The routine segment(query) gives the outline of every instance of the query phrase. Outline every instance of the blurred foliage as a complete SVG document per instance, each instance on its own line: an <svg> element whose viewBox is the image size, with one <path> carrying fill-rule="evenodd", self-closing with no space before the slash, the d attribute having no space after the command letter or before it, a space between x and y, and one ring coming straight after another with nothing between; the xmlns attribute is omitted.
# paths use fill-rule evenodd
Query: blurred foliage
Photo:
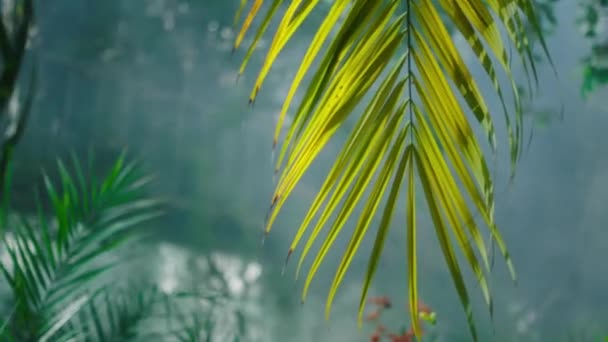
<svg viewBox="0 0 608 342"><path fill-rule="evenodd" d="M13 2L3 2L0 11L0 120L4 132L0 144L0 192L3 188L3 182L8 164L14 149L21 138L29 115L35 87L35 70L31 71L30 85L25 95L25 103L19 107L18 82L25 60L25 55L30 38L33 24L33 0L18 0Z"/></svg>
<svg viewBox="0 0 608 342"><path fill-rule="evenodd" d="M60 341L67 336L73 336L71 329L66 329L66 324L102 289L96 288L99 277L118 264L120 260L108 260L109 254L129 241L133 236L132 227L159 215L158 201L144 197L142 188L149 182L149 177L142 176L135 164L129 164L121 157L103 180L86 178L86 171L79 162L74 159L71 173L61 161L58 165L60 177L59 186L53 184L45 174L46 193L54 214L51 220L42 213L42 203L37 204L40 209L34 222L23 216L14 224L16 228L4 234L2 246L7 256L0 265L1 270L13 293L13 303L12 313L6 323L7 329L4 336L19 341Z"/></svg>
<svg viewBox="0 0 608 342"><path fill-rule="evenodd" d="M591 43L591 52L581 60L583 79L581 89L581 94L585 99L593 92L599 88L608 85L608 0L581 0L579 3L580 13L576 20L580 33Z"/></svg>
<svg viewBox="0 0 608 342"><path fill-rule="evenodd" d="M111 275L111 271L128 263L129 259L116 256L121 250L131 258L129 251L144 235L134 228L156 217L161 213L159 200L146 196L144 191L152 178L142 173L137 163L127 163L123 155L115 161L108 173L101 179L91 175L95 163L91 161L84 166L74 157L70 167L58 161L59 184L54 184L49 175L44 174L46 192L52 212L52 216L46 216L42 209L46 203L38 202L38 211L34 218L20 215L9 223L11 228L4 235L0 247L3 254L0 269L13 296L3 318L0 331L1 341L149 341L152 337L167 341L201 341L200 336L212 336L209 330L222 326L222 317L213 316L201 303L206 302L207 306L224 308L229 298L225 281L215 291L199 286L191 291L167 294L144 282L135 282L132 275L115 279L121 272ZM245 332L244 316L236 310L238 329L232 329L236 340ZM184 313L182 309L193 302L197 304L192 312ZM212 267L208 277L215 277L222 272L216 267Z"/></svg>
<svg viewBox="0 0 608 342"><path fill-rule="evenodd" d="M555 28L558 24L557 19L555 13L555 7L559 0L537 0L533 2L535 4L538 17L538 21L544 35L547 36L554 33ZM530 35L534 35L534 31L527 24Z"/></svg>
<svg viewBox="0 0 608 342"><path fill-rule="evenodd" d="M581 34L591 45L589 53L581 59L581 71L582 81L580 90L582 98L587 99L590 94L608 84L608 1L604 0L578 0L579 13L574 20ZM555 14L555 6L560 0L539 0L534 2L538 10L539 20L546 35L553 34L558 24ZM539 61L543 61L543 57L539 55L534 57Z"/></svg>
<svg viewBox="0 0 608 342"><path fill-rule="evenodd" d="M579 13L574 20L581 34L591 45L589 53L581 59L581 70L582 82L580 91L583 98L587 99L590 94L596 90L608 84L608 0L578 0ZM553 34L558 24L555 14L555 7L559 0L538 0L534 2L539 16L539 22L546 36ZM539 55L534 56L539 61L543 61L543 56Z"/></svg>
<svg viewBox="0 0 608 342"><path fill-rule="evenodd" d="M563 105L561 109L557 106L552 104L550 105L541 105L532 101L531 94L522 86L518 86L517 89L522 100L522 110L528 118L532 119L533 125L530 131L530 137L534 136L534 127L545 128L556 119L563 119ZM527 142L529 147L531 139Z"/></svg>
<svg viewBox="0 0 608 342"><path fill-rule="evenodd" d="M242 196L236 196L227 179L242 179L242 168L229 167L237 162L226 163L226 154L218 153L218 146L238 150L240 141L218 142L242 127L242 111L245 107L227 97L216 97L211 101L201 100L199 92L215 88L230 67L229 59L208 58L210 51L222 50L231 31L226 31L230 11L226 11L227 3L209 3L166 0L145 3L103 1L52 4L42 1L36 2L38 36L36 43L41 75L30 122L14 164L14 206L22 210L32 210L32 203L27 194L32 184L42 185L39 169L52 167L55 157L68 158L71 150L81 157L95 149L97 165L101 168L111 165L113 156L125 147L142 158L159 178L172 181L152 183L150 190L167 198L167 214L153 224L167 239L196 246L201 249L219 247L231 250L254 250L260 235L250 236L260 224L251 220L251 201ZM260 183L251 193L264 191L264 184ZM236 245L230 238L236 235L243 237ZM211 227L202 232L194 227ZM69 29L59 23L70 22ZM232 76L229 85L235 84ZM234 176L225 177L228 171Z"/></svg>

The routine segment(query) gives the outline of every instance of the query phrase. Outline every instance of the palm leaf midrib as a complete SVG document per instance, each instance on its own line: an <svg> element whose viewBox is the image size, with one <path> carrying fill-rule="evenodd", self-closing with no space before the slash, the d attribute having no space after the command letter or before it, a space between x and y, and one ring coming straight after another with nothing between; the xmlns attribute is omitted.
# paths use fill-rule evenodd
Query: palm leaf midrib
<svg viewBox="0 0 608 342"><path fill-rule="evenodd" d="M309 166L375 83L382 78L383 70L402 63L399 46L405 46L405 72L384 90L380 89L365 110L297 232L287 254L292 254L314 217L321 213L321 218L314 227L299 260L297 273L330 214L339 212L308 272L303 293L304 297L316 272L352 210L353 203L365 201L359 188L370 186L366 172L382 172L397 181L390 188L393 194L397 194L402 181L407 179L408 297L414 329L419 336L417 297L415 191L414 173L422 182L424 196L431 207L431 213L439 242L467 317L473 339L477 339L468 296L450 231L474 274L492 314L492 302L485 275L490 266L486 245L472 214L474 208L488 228L492 244L496 244L503 255L514 279L515 275L507 250L493 218L494 204L492 179L481 148L465 113L470 110L482 127L491 147L496 147L493 118L481 92L445 26L446 21L451 20L457 31L464 36L501 100L509 134L511 161L513 165L521 152L523 125L519 101L512 77L505 46L497 28L499 23L507 31L510 42L516 46L526 71L536 72L530 46L522 26L525 20L538 29L532 2L527 0L461 0L413 0L399 1L337 0L331 5L300 65L280 113L273 141L276 146L283 121L301 81L320 52L320 44L330 42L281 145L276 171L281 173L272 201L266 224L266 234L270 231L287 199ZM251 94L250 102L254 101L268 73L284 46L319 1L294 1L288 3ZM385 207L365 280L360 305L361 312L390 223L397 196L392 195ZM327 304L328 312L338 286L371 221L360 219L331 286ZM504 70L514 91L515 120L511 121L493 65L492 54ZM380 110L377 103L385 104L391 91L404 80L407 88L403 94L404 99ZM254 0L254 6L237 37L235 49L239 46L252 18L258 14L262 1ZM270 11L249 48L240 70L243 71L269 19L277 13ZM365 215L376 215L375 201L383 200L388 187L376 187L381 195L367 200ZM384 149L376 150L380 155L368 154L379 146L399 146L403 133L407 133L407 142L386 158ZM373 132L376 123L374 114L391 133ZM408 171L395 173L396 164ZM334 26L340 26L336 35L330 36ZM272 1L272 9L283 2ZM541 35L541 46L548 52ZM457 97L466 100L461 105ZM341 209L336 205L344 200Z"/></svg>

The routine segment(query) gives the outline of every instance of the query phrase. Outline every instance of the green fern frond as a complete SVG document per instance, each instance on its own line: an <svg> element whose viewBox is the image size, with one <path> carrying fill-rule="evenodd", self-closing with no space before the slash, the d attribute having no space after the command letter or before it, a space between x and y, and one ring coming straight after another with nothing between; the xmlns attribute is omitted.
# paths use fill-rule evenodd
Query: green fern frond
<svg viewBox="0 0 608 342"><path fill-rule="evenodd" d="M457 245L474 275L492 315L492 300L486 274L492 266L481 228L474 220L475 212L479 215L506 262L515 281L515 272L505 244L494 221L494 187L486 159L467 114L471 113L482 129L490 147L496 148L494 109L489 108L482 92L448 30L448 24L464 37L493 86L493 92L499 97L507 126L512 172L521 152L524 128L518 91L512 75L507 47L511 44L515 46L525 71L537 82L537 72L526 28L531 27L545 53L549 57L531 0L408 0L404 1L336 0L326 13L297 70L284 101L273 138L273 144L280 148L275 171L280 173L265 225L265 233L270 232L281 210L306 171L342 125L355 115L355 108L372 95L354 127L301 224L288 251L288 258L296 249L313 221L317 218L299 260L296 275L326 225L329 230L308 271L302 296L303 301L318 269L359 203L364 205L330 289L326 309L328 315L337 290L383 199L387 198L369 261L360 303L360 314L383 247L402 187L407 189L407 238L406 242L410 312L415 331L419 336L417 299L416 214L416 177L421 183L439 243L466 314L473 339L477 339L471 307L461 267L456 256ZM318 0L292 0L287 3L249 98L250 102L254 102L272 67L287 43L319 4ZM284 1L272 0L241 65L240 74L244 71L256 45L266 31L269 21L276 16ZM263 0L241 1L240 14L248 2L252 6L236 38L234 49L238 49L263 5ZM311 74L312 78L299 105L293 111L292 123L279 147L283 123L306 76ZM505 100L507 91L500 82L497 74L500 69L510 82L514 113L509 110ZM502 40L501 31L507 32L508 41ZM367 189L371 189L368 199L363 199Z"/></svg>
<svg viewBox="0 0 608 342"><path fill-rule="evenodd" d="M116 265L117 261L110 258L112 252L131 239L134 227L159 215L158 201L146 198L143 188L148 182L148 177L143 176L135 163L126 164L124 154L114 164L107 177L98 182L88 181L80 163L75 158L71 173L60 160L58 164L59 180L58 187L45 175L45 186L52 210L51 219L43 213L41 204L35 222L22 217L14 231L4 236L2 247L9 257L0 264L0 268L13 293L16 310L14 318L9 324L10 331L21 341L59 340L71 333L67 326L91 300L99 289L97 282L100 276Z"/></svg>

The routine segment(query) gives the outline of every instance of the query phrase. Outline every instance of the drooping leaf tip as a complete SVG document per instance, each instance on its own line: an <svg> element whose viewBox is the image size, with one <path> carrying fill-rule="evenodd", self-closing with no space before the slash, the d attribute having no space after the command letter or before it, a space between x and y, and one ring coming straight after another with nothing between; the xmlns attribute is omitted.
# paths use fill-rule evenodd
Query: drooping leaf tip
<svg viewBox="0 0 608 342"><path fill-rule="evenodd" d="M292 256L293 250L291 247L288 252L281 271L281 276L285 276L284 275L289 261L291 254Z"/></svg>
<svg viewBox="0 0 608 342"><path fill-rule="evenodd" d="M291 248L288 250L288 254L287 254L285 262L287 263L289 261L290 257L292 254L294 250L295 249Z"/></svg>
<svg viewBox="0 0 608 342"><path fill-rule="evenodd" d="M250 97L249 102L252 107L254 103L260 88L259 86L260 85L256 86L251 96Z"/></svg>
<svg viewBox="0 0 608 342"><path fill-rule="evenodd" d="M328 321L330 320L331 312L331 308L332 307L328 306L325 311L325 320Z"/></svg>
<svg viewBox="0 0 608 342"><path fill-rule="evenodd" d="M272 209L278 200L280 196L278 195L280 194L275 194L273 197L273 198L271 202L271 209Z"/></svg>
<svg viewBox="0 0 608 342"><path fill-rule="evenodd" d="M268 232L265 230L262 235L261 242L261 246L264 246L266 238L267 238Z"/></svg>

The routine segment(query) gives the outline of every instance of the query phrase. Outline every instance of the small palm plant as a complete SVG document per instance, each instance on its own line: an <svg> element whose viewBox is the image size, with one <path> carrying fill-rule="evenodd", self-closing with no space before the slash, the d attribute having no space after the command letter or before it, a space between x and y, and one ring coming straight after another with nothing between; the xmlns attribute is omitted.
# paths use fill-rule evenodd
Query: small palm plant
<svg viewBox="0 0 608 342"><path fill-rule="evenodd" d="M218 289L207 289L205 279L223 279L224 275L211 261L202 283L197 279L197 288L185 288L173 293L162 292L152 281L138 279L116 266L131 266L123 255L133 256L134 242L145 235L135 228L161 214L160 201L145 195L145 187L152 178L142 173L137 163L127 163L124 155L117 159L103 179L94 179L91 161L86 171L76 158L72 158L71 171L62 161L58 162L60 185L54 184L46 174L44 180L50 206L45 212L44 202L38 201L38 211L35 218L20 216L13 224L14 228L6 232L0 244L0 251L5 255L0 264L0 269L11 292L10 308L0 324L0 341L49 341L128 342L158 340L165 341L210 341L220 327L231 330L231 336L238 340L246 335L245 318L238 308L230 311L235 321L234 325L224 323L228 312L225 305L233 300L225 283ZM6 218L7 205L1 215ZM7 174L9 186L11 173Z"/></svg>
<svg viewBox="0 0 608 342"><path fill-rule="evenodd" d="M2 331L2 340L26 341L65 341L76 338L87 329L75 329L74 320L105 287L101 277L121 261L109 257L111 252L131 241L134 236L134 227L159 215L159 201L146 197L143 191L150 178L142 174L136 163L126 163L123 155L115 163L104 179L85 178L83 166L74 158L71 173L62 162L58 162L60 183L57 188L45 174L45 189L50 203L51 215L45 214L42 203L38 203L39 210L34 220L20 215L13 229L5 233L0 247L6 256L0 264L0 269L13 295L11 314L5 319Z"/></svg>
<svg viewBox="0 0 608 342"><path fill-rule="evenodd" d="M415 333L419 338L421 330L416 319L418 311L417 211L416 198L422 190L444 258L467 316L471 334L477 340L469 296L457 254L458 248L464 255L466 264L473 272L491 313L493 304L486 276L491 267L491 246L496 245L505 259L513 279L515 272L505 244L494 220L494 188L490 170L480 143L474 132L472 120L480 125L490 148L497 150L493 109L489 108L477 82L448 30L448 25L461 35L492 84L491 90L500 99L508 133L512 175L523 146L523 118L516 84L512 75L508 45L513 45L527 74L536 77L536 68L529 36L533 32L549 58L534 2L530 0L337 0L331 2L295 74L280 112L273 139L273 148L279 148L276 170L279 175L265 228L268 233L297 184L326 145L347 121L357 121L296 233L287 253L289 258L312 226L298 263L297 274L325 226L330 226L307 274L302 295L303 301L317 271L359 203L364 207L351 232L351 236L330 288L326 306L327 317L338 288L374 218L378 214L380 219L360 299L359 317L361 321L368 290L377 268L393 215L401 196L405 197L407 274L409 310ZM279 55L322 1L274 0L269 3L240 68L241 74L273 18L277 16L282 4L287 3L248 100L253 103ZM242 1L235 20L235 25L247 3L252 4L235 40L235 50L243 43L245 35L263 7L264 0ZM280 144L283 123L307 75L312 77L292 114L291 124ZM489 245L485 242L475 215L488 227ZM509 112L505 99L509 89L514 101L514 116ZM498 71L503 71L508 83L499 81ZM384 209L379 204L386 199Z"/></svg>

